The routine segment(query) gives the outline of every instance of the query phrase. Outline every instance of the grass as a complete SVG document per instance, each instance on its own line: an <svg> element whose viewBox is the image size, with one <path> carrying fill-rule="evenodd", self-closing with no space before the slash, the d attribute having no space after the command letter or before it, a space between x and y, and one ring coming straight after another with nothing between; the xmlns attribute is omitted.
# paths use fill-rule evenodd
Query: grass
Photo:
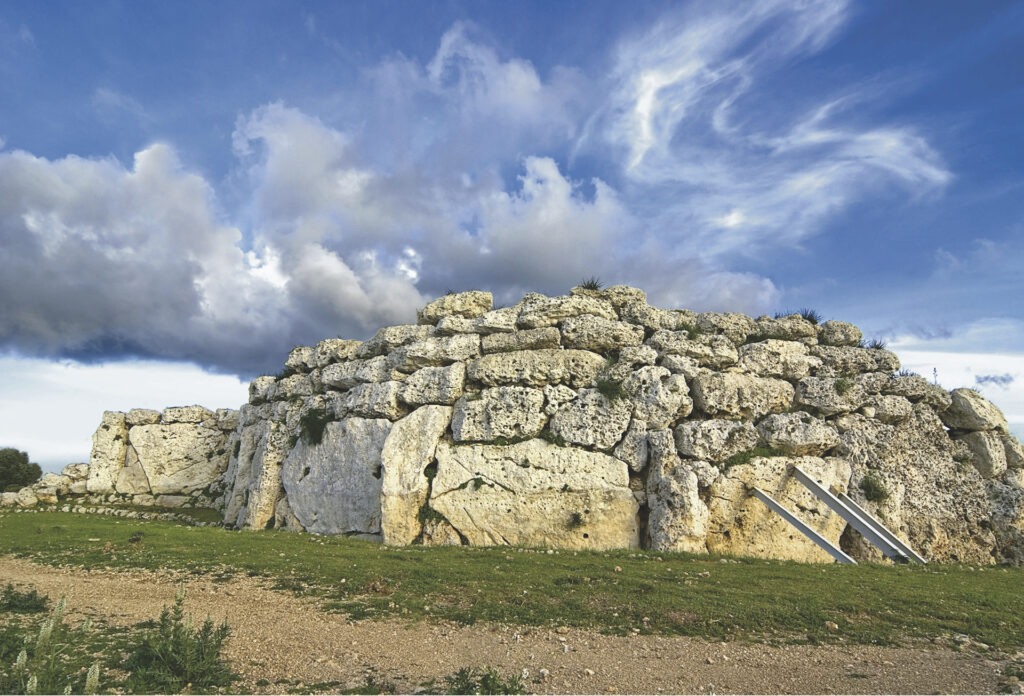
<svg viewBox="0 0 1024 696"><path fill-rule="evenodd" d="M605 377L597 379L596 386L598 392L602 394L610 403L627 397L627 393L623 387L621 380L617 380Z"/></svg>
<svg viewBox="0 0 1024 696"><path fill-rule="evenodd" d="M591 276L578 285L583 289L597 291L601 290L604 284L595 276Z"/></svg>
<svg viewBox="0 0 1024 696"><path fill-rule="evenodd" d="M445 678L443 687L439 687L433 680L422 685L423 689L417 693L432 694L527 694L526 688L519 678L515 676L504 678L494 669L488 667L473 669L465 667Z"/></svg>
<svg viewBox="0 0 1024 696"><path fill-rule="evenodd" d="M854 385L854 383L850 378L843 376L836 379L833 384L836 393L841 396L844 395L850 391Z"/></svg>
<svg viewBox="0 0 1024 696"><path fill-rule="evenodd" d="M817 311L809 308L801 308L798 313L806 320L813 324L817 325L820 324L823 318Z"/></svg>
<svg viewBox="0 0 1024 696"><path fill-rule="evenodd" d="M9 583L0 595L0 612L24 614L40 613L46 611L48 598L43 595L39 595L35 589L23 592L17 590Z"/></svg>
<svg viewBox="0 0 1024 696"><path fill-rule="evenodd" d="M1024 646L1024 569L957 566L816 565L742 558L738 563L720 564L721 557L635 551L537 553L505 547L388 547L352 538L328 537L273 530L252 532L51 512L0 515L0 552L47 564L88 568L144 568L223 577L251 575L299 581L326 609L355 617L446 620L464 624L495 622L548 627L566 625L625 635L635 628L642 633L698 636L714 640L747 639L781 642L834 642L839 635L851 643L891 644L907 637L929 638L958 632L1002 649ZM131 544L127 538L143 529L143 540ZM841 629L833 634L824 622L833 620ZM385 585L387 593L367 590Z"/></svg>
<svg viewBox="0 0 1024 696"><path fill-rule="evenodd" d="M759 446L749 450L735 454L724 461L723 465L723 469L728 469L734 466L747 464L755 458L762 457L769 457L782 456L782 454L768 447Z"/></svg>

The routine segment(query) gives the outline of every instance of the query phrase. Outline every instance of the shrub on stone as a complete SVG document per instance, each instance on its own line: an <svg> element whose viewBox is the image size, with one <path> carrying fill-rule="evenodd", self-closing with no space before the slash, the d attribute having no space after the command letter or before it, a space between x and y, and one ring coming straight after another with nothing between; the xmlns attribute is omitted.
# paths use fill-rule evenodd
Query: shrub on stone
<svg viewBox="0 0 1024 696"><path fill-rule="evenodd" d="M883 482L873 474L868 474L861 479L859 486L868 501L879 503L884 502L888 497L888 492Z"/></svg>
<svg viewBox="0 0 1024 696"><path fill-rule="evenodd" d="M809 308L803 308L798 312L803 318L813 324L817 325L821 323L822 317L817 311Z"/></svg>

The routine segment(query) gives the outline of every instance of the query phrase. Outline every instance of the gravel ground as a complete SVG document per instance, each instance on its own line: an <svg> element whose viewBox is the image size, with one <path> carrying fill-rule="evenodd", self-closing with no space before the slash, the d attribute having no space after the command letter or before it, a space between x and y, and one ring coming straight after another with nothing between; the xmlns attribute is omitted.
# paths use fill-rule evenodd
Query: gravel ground
<svg viewBox="0 0 1024 696"><path fill-rule="evenodd" d="M980 654L924 644L897 648L866 646L772 646L734 642L722 643L683 637L647 636L620 637L569 628L555 630L499 625L459 626L442 622L357 621L319 611L314 600L271 590L259 579L240 578L215 584L210 578L143 571L89 571L53 568L10 557L0 557L0 582L34 587L54 598L66 594L71 620L90 615L121 626L157 617L163 605L172 603L179 582L185 582L187 610L202 618L209 614L218 622L225 616L233 629L227 652L246 689L257 693L282 691L276 680L287 679L300 686L340 680L342 688L360 685L370 672L394 683L401 692L410 692L427 679L442 678L462 667L495 666L504 676L528 671L527 688L539 693L996 693L999 663ZM269 686L256 686L258 680L267 680Z"/></svg>

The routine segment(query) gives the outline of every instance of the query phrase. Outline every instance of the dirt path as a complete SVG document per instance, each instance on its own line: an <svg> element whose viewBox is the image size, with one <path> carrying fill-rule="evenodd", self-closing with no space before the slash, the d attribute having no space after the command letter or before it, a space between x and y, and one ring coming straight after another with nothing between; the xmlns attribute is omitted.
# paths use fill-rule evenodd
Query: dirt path
<svg viewBox="0 0 1024 696"><path fill-rule="evenodd" d="M319 612L315 601L272 591L254 579L237 579L222 583L187 575L187 609L200 617L227 618L234 633L227 652L245 687L258 693L282 691L275 681L282 678L312 684L338 680L348 686L361 685L370 667L408 693L425 680L444 677L461 667L491 665L507 676L529 670L528 687L539 693L995 693L998 664L978 655L931 647L811 646L774 647L754 644L710 642L692 638L647 636L619 637L572 629L562 634L546 629L373 621L351 622L341 616ZM70 618L92 615L123 626L158 616L162 605L172 603L179 579L169 574L140 571L109 572L58 569L0 556L0 582L33 586L52 597L67 595ZM548 678L540 680L541 669L547 670ZM255 686L263 678L270 686Z"/></svg>

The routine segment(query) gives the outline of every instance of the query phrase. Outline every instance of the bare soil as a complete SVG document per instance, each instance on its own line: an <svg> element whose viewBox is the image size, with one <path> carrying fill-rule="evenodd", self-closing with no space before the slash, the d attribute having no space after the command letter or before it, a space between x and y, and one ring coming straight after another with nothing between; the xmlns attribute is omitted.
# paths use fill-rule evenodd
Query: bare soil
<svg viewBox="0 0 1024 696"><path fill-rule="evenodd" d="M238 578L219 583L208 577L144 571L89 571L49 567L10 557L0 557L0 582L34 587L52 597L66 596L71 621L93 615L115 625L130 625L157 617L163 605L172 604L179 582L185 584L187 609L201 618L227 619L233 632L226 652L242 680L239 688L259 693L274 693L329 682L340 682L336 689L359 686L369 674L393 683L400 692L413 692L423 681L445 677L462 667L493 666L505 676L528 673L527 688L538 693L996 693L1000 663L981 652L964 651L923 643L900 647L772 645L735 642L721 643L692 638L643 635L622 637L575 629L552 630L501 625L460 626L439 622L357 621L321 611L316 600L271 590L260 579Z"/></svg>

